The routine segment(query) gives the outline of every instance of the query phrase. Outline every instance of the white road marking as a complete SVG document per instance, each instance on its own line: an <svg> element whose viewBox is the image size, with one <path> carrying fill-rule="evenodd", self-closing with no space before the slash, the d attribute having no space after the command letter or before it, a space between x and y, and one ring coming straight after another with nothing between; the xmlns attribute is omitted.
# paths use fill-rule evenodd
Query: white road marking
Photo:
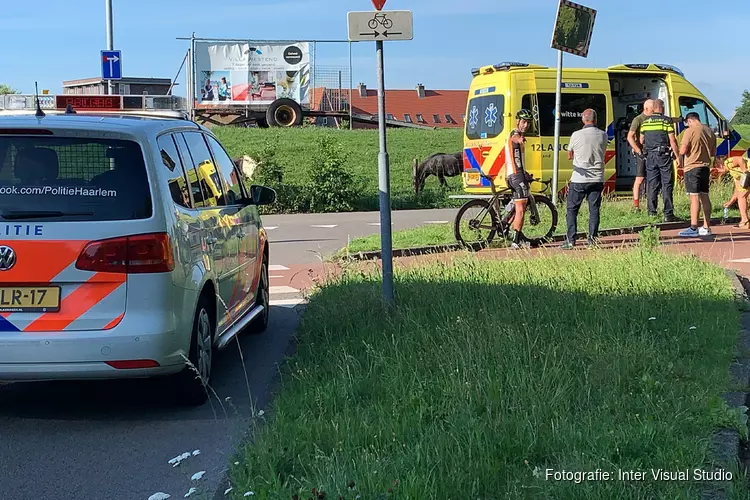
<svg viewBox="0 0 750 500"><path fill-rule="evenodd" d="M728 262L737 263L750 263L750 258L746 258L742 259L731 260Z"/></svg>
<svg viewBox="0 0 750 500"><path fill-rule="evenodd" d="M282 299L278 300L271 300L270 303L271 306L279 306L287 308L292 308L300 304L305 303L305 299Z"/></svg>
<svg viewBox="0 0 750 500"><path fill-rule="evenodd" d="M338 226L336 225L312 225L309 227L318 228L334 228Z"/></svg>
<svg viewBox="0 0 750 500"><path fill-rule="evenodd" d="M268 227L264 227L264 229L269 230L273 230L278 228L278 226L266 226Z"/></svg>
<svg viewBox="0 0 750 500"><path fill-rule="evenodd" d="M378 223L368 223L368 225L373 226L379 226L382 224Z"/></svg>
<svg viewBox="0 0 750 500"><path fill-rule="evenodd" d="M282 265L269 265L269 271L283 271L288 270L290 269Z"/></svg>
<svg viewBox="0 0 750 500"><path fill-rule="evenodd" d="M272 295L277 294L294 293L298 293L301 291L300 290L287 286L273 286L269 287L269 293Z"/></svg>
<svg viewBox="0 0 750 500"><path fill-rule="evenodd" d="M284 276L280 275L272 275L269 277L273 279L276 278L284 278Z"/></svg>
<svg viewBox="0 0 750 500"><path fill-rule="evenodd" d="M448 221L425 221L425 224L447 224L450 222Z"/></svg>

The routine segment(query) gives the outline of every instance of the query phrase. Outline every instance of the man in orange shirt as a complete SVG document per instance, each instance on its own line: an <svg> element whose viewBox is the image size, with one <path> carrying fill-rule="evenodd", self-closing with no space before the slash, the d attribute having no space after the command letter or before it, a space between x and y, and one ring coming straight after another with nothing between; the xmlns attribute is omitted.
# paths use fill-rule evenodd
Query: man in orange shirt
<svg viewBox="0 0 750 500"><path fill-rule="evenodd" d="M691 226L678 234L684 237L694 237L711 235L710 220L712 209L709 194L710 166L716 154L717 140L715 135L711 128L701 122L698 113L692 112L686 115L687 128L683 136L679 152L683 166L685 188L690 197ZM702 227L698 228L698 222L701 205L703 209L704 219Z"/></svg>

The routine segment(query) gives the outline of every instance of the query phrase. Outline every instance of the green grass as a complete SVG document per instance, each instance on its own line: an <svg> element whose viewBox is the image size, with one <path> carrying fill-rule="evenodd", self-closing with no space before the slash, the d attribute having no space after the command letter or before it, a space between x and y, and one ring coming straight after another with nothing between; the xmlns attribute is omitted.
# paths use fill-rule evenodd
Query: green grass
<svg viewBox="0 0 750 500"><path fill-rule="evenodd" d="M643 211L635 214L631 209L633 200L624 199L616 200L610 198L603 201L600 218L600 230L635 226L662 221L661 217L649 217L646 212L646 200L641 200ZM424 226L393 232L392 236L393 248L403 249L423 246L452 244L456 243L452 219L447 225ZM380 234L376 234L351 240L346 248L339 250L334 256L344 256L347 252L353 253L380 250ZM731 198L733 187L731 183L714 183L711 189L712 215L720 218L723 214L723 203ZM689 200L682 185L677 185L675 189L675 214L689 221ZM584 202L578 215L578 231L587 233L589 216L588 205ZM558 206L559 218L556 234L564 234L567 230L565 204ZM735 217L740 215L736 206L730 210L730 216ZM501 244L497 240L492 245ZM662 208L660 197L659 208Z"/></svg>
<svg viewBox="0 0 750 500"><path fill-rule="evenodd" d="M733 126L742 137L746 139L750 139L750 125L735 125Z"/></svg>
<svg viewBox="0 0 750 500"><path fill-rule="evenodd" d="M297 350L289 362L269 420L253 428L252 439L229 472L236 500L249 490L259 499L280 500L316 498L313 488L326 493L325 498L366 499L576 499L696 498L697 483L646 480L572 483L544 480L544 470L603 471L701 468L709 460L708 441L716 426L739 425L739 416L729 414L719 396L729 385L728 370L738 331L739 313L729 281L721 269L694 258L636 249L631 251L596 252L586 261L569 255L532 259L481 260L464 255L453 264L436 262L395 272L396 309L389 313L382 309L380 275L355 269L321 287L311 298L299 330Z"/></svg>
<svg viewBox="0 0 750 500"><path fill-rule="evenodd" d="M347 153L347 162L355 176L363 182L364 189L356 208L360 210L378 210L378 158L379 146L377 130L342 130L319 127L307 127L289 130L285 129L254 129L231 127L215 127L214 131L233 158L247 153L252 156L256 155L266 141L276 146L278 162L284 167L284 181L296 184L302 183L309 159L319 137L330 136L340 142ZM387 136L390 170L391 200L394 209L458 206L458 202L447 198L447 194L462 192L460 179L447 179L452 187L449 191L441 191L436 182L428 182L421 196L415 196L412 184L412 169L414 159L424 160L429 155L440 152L451 153L460 151L463 146L462 129L442 130L388 129Z"/></svg>

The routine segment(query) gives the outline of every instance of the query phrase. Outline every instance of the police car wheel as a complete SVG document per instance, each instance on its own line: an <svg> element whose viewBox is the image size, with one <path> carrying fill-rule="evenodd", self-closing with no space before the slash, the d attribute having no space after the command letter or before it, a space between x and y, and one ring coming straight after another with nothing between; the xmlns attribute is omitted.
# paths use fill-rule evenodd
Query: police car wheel
<svg viewBox="0 0 750 500"><path fill-rule="evenodd" d="M199 300L195 313L188 356L189 364L175 377L176 395L180 403L193 406L198 406L204 404L208 398L208 389L212 368L214 350L213 346L215 323L212 317L207 296L203 295Z"/></svg>
<svg viewBox="0 0 750 500"><path fill-rule="evenodd" d="M261 271L260 280L258 288L258 294L255 305L264 307L264 310L250 324L248 329L250 333L261 333L266 330L269 322L270 306L270 285L268 273L268 258L264 255Z"/></svg>

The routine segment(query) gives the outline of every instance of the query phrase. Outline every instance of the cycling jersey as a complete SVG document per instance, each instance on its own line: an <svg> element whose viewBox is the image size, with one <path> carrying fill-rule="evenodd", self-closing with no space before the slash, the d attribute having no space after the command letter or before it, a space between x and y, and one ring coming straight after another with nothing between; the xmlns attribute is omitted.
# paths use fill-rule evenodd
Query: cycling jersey
<svg viewBox="0 0 750 500"><path fill-rule="evenodd" d="M517 173L525 173L524 149L525 137L524 138L519 130L513 129L509 135L508 142L506 148L506 177L510 176ZM524 141L520 143L513 140L518 136L521 136Z"/></svg>

